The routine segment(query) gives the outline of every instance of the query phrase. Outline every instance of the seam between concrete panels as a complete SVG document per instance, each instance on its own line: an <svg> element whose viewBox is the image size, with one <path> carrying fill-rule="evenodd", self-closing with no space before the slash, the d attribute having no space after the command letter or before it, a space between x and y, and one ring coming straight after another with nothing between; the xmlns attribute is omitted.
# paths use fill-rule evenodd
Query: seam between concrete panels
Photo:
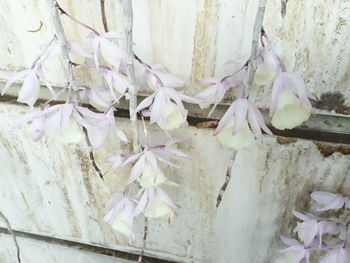
<svg viewBox="0 0 350 263"><path fill-rule="evenodd" d="M124 251L105 247L96 245L88 244L70 240L63 239L47 236L26 232L23 231L13 230L14 234L18 237L25 238L45 242L50 244L63 246L73 248L80 250L94 253L104 255L137 262L139 256L136 252L134 253ZM154 257L145 255L144 254L142 263L181 263L178 261L173 261ZM11 235L7 228L0 227L0 233Z"/></svg>
<svg viewBox="0 0 350 263"><path fill-rule="evenodd" d="M302 125L291 130L278 130L271 126L270 120L267 110L261 109L267 125L272 131L274 135L278 136L311 140L339 143L350 144L350 116L345 116L325 114L314 114L305 122ZM201 110L198 105L184 103L185 107L188 111L188 121L190 126L194 126L198 128L207 128L212 129L216 127L217 121L221 118L228 108L230 104L219 104L210 119L207 116L210 109ZM123 98L119 104L115 113L116 118L117 117L129 118L129 102ZM0 102L11 103L20 105L24 104L17 103L16 100L15 93L16 89L13 89L14 93L0 97ZM41 105L50 94L43 93L42 99L37 100L37 105ZM137 96L138 104L147 96L143 95ZM0 81L0 89L5 83ZM61 102L57 101L53 103L61 103L64 99L63 97ZM18 90L20 85L16 85ZM91 107L92 111L96 109ZM85 103L87 105L86 100Z"/></svg>

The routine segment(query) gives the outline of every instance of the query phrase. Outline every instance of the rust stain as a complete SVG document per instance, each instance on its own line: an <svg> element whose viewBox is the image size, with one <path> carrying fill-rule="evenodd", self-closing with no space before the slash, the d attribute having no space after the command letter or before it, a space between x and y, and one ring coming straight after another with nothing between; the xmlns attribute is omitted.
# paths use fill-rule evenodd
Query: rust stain
<svg viewBox="0 0 350 263"><path fill-rule="evenodd" d="M346 20L344 18L340 17L339 16L336 26L336 30L339 35L341 32L342 27L346 25Z"/></svg>
<svg viewBox="0 0 350 263"><path fill-rule="evenodd" d="M195 86L196 82L204 77L213 75L215 67L216 52L215 48L218 29L219 12L219 2L214 0L204 0L203 9L197 14L197 18L195 30L194 42L192 62L191 76L190 77L192 85Z"/></svg>
<svg viewBox="0 0 350 263"><path fill-rule="evenodd" d="M286 145L297 142L297 139L295 138L278 137L277 137L277 143L281 145Z"/></svg>
<svg viewBox="0 0 350 263"><path fill-rule="evenodd" d="M350 106L345 105L345 100L344 95L339 92L328 92L321 95L319 100L312 100L312 103L315 108L330 111L334 110L335 112L340 114L349 115L350 113Z"/></svg>
<svg viewBox="0 0 350 263"><path fill-rule="evenodd" d="M350 146L346 145L339 144L335 144L319 142L314 141L313 143L315 144L320 152L324 157L328 157L332 155L333 153L338 152L344 155L350 155Z"/></svg>
<svg viewBox="0 0 350 263"><path fill-rule="evenodd" d="M196 124L196 127L201 129L206 128L216 128L218 124L218 121L216 120L212 120L214 121L210 121L200 122Z"/></svg>

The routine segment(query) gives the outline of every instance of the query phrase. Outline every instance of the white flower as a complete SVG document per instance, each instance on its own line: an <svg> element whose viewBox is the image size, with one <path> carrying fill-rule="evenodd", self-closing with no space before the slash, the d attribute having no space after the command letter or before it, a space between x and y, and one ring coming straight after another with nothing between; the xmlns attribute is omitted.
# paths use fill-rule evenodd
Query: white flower
<svg viewBox="0 0 350 263"><path fill-rule="evenodd" d="M186 122L188 110L185 110L183 115L179 108L175 103L171 102L169 103L168 103L162 116L158 123L160 127L164 130L170 130L178 128L183 124Z"/></svg>
<svg viewBox="0 0 350 263"><path fill-rule="evenodd" d="M263 47L260 49L259 54L260 52L259 57L257 68L254 79L254 83L259 86L267 84L270 81L275 78L276 74L278 70L281 66L281 63L279 59L274 50L268 41L266 37L267 36L262 36L262 41Z"/></svg>
<svg viewBox="0 0 350 263"><path fill-rule="evenodd" d="M220 142L233 148L240 149L248 146L254 141L254 137L260 138L262 134L261 130L265 131L268 134L272 134L271 132L265 124L263 117L259 110L246 98L239 98L233 102L227 111L221 119L216 130L214 134L218 135ZM248 121L250 126L248 126Z"/></svg>
<svg viewBox="0 0 350 263"><path fill-rule="evenodd" d="M342 247L342 243L341 245L335 248L330 250L321 258L320 263L350 263L350 251Z"/></svg>
<svg viewBox="0 0 350 263"><path fill-rule="evenodd" d="M149 187L156 186L165 182L167 179L159 168L157 166L154 174L154 172L152 166L148 164L146 164L144 168L141 176L139 179L139 183L141 187L145 188Z"/></svg>
<svg viewBox="0 0 350 263"><path fill-rule="evenodd" d="M120 233L121 233L130 239L135 239L134 232L134 215L135 205L133 200L129 198L127 194L127 190L122 194L116 194L112 199L108 201L107 206L107 211L105 217L102 219L114 228L113 229Z"/></svg>
<svg viewBox="0 0 350 263"><path fill-rule="evenodd" d="M219 141L224 145L238 150L249 146L254 142L254 136L249 127L247 121L245 121L242 127L237 134L233 135L234 120L231 120L218 134L217 136Z"/></svg>
<svg viewBox="0 0 350 263"><path fill-rule="evenodd" d="M129 239L133 239L133 235L134 235L132 227L129 222L130 221L129 216L130 218L130 213L127 209L129 208L124 207L124 209L120 212L117 215L114 222L113 221L112 227L114 230L122 234L128 238Z"/></svg>
<svg viewBox="0 0 350 263"><path fill-rule="evenodd" d="M282 259L281 257L278 262L279 263L298 263L305 259L307 263L309 263L310 254L312 250L312 248L305 248L303 244L296 240L288 237L282 236L281 235L281 239L284 244L288 246L288 247L280 251L280 252L284 254Z"/></svg>
<svg viewBox="0 0 350 263"><path fill-rule="evenodd" d="M208 85L209 83L209 86L198 94L197 93L196 98L200 100L200 101L199 105L201 109L205 109L208 108L211 104L215 104L211 110L208 115L209 116L211 115L218 104L224 97L226 91L230 89L231 88L236 87L239 83L238 81L234 80L231 78L234 74L233 75L229 75L221 79L211 77L202 79L199 83L202 85Z"/></svg>
<svg viewBox="0 0 350 263"><path fill-rule="evenodd" d="M273 67L265 63L262 62L258 64L254 79L254 83L259 86L264 85L266 84L276 76L276 69Z"/></svg>
<svg viewBox="0 0 350 263"><path fill-rule="evenodd" d="M171 210L179 207L170 199L170 198L165 191L164 191L158 186L151 186L153 187L141 188L138 194L141 197L136 207L134 212L134 216L138 216L142 211L146 217L155 218L163 217L170 218L174 217L174 212Z"/></svg>
<svg viewBox="0 0 350 263"><path fill-rule="evenodd" d="M272 96L270 110L270 116L272 116L272 125L278 129L291 129L299 125L309 118L311 111L312 107L308 97L313 98L306 87L304 82L302 78L298 75L294 73L284 72L280 72L273 81L266 85L268 88L273 82Z"/></svg>
<svg viewBox="0 0 350 263"><path fill-rule="evenodd" d="M271 122L274 127L281 130L287 129L291 129L301 124L309 118L311 113L310 108L302 104L295 94L289 91L284 91L278 95L277 102L277 107L275 112L272 117L272 121Z"/></svg>
<svg viewBox="0 0 350 263"><path fill-rule="evenodd" d="M151 218L157 218L162 217L169 218L173 218L174 214L174 213L167 203L166 203L161 199L157 196L151 202L150 201L143 212L146 217Z"/></svg>

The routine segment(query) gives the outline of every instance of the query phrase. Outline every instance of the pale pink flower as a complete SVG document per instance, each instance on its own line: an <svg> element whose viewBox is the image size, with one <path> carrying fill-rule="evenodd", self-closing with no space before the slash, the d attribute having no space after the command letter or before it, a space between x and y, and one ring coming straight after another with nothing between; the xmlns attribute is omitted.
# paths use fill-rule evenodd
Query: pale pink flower
<svg viewBox="0 0 350 263"><path fill-rule="evenodd" d="M328 250L326 254L321 258L319 262L322 263L350 263L350 251L344 248L342 243L335 248Z"/></svg>
<svg viewBox="0 0 350 263"><path fill-rule="evenodd" d="M68 103L56 105L22 115L17 117L15 121L14 128L28 121L33 121L31 136L36 142L41 139L45 131L49 128L54 129L58 129L62 136L70 126L71 121L75 122L86 128L90 142L94 149L103 145L111 131L111 130L116 129L116 135L126 142L126 137L124 133L115 127L115 121L112 109L105 113L95 113L83 107Z"/></svg>
<svg viewBox="0 0 350 263"><path fill-rule="evenodd" d="M275 78L271 82L267 84L267 87L273 85L270 112L270 116L272 116L272 125L278 129L291 129L299 125L309 118L312 108L309 98L314 98L306 87L302 78L297 73L283 72L279 72Z"/></svg>
<svg viewBox="0 0 350 263"><path fill-rule="evenodd" d="M299 238L304 241L306 246L310 246L314 240L318 234L319 240L319 248L321 248L322 242L322 237L324 233L336 234L344 231L346 223L341 220L334 218L322 219L313 215L309 213L303 214L296 211L292 211L295 216L303 221L302 223L298 223L297 227L295 227L294 232L298 232Z"/></svg>
<svg viewBox="0 0 350 263"><path fill-rule="evenodd" d="M215 135L219 134L219 139L222 143L226 144L231 147L238 149L248 146L252 141L254 137L260 138L262 134L261 130L265 131L268 134L272 134L268 127L267 127L265 123L262 115L258 109L246 98L239 98L233 102L227 111L221 119L216 130L215 131ZM225 137L220 138L220 133L224 132ZM253 131L254 136L250 135ZM250 129L248 126L248 121L250 125ZM239 136L239 140L235 140L238 138Z"/></svg>
<svg viewBox="0 0 350 263"><path fill-rule="evenodd" d="M161 145L151 146L145 146L142 152L132 155L127 158L123 157L124 161L121 163L120 158L116 158L116 161L112 164L113 169L117 169L131 163L134 163L133 167L131 171L130 176L128 180L128 184L129 184L136 180L141 176L144 171L146 167L150 167L154 176L154 181L157 182L157 175L159 172L158 161L162 162L173 167L178 167L170 161L168 157L173 157L188 158L188 156L177 150L172 147L175 142L173 143L169 143ZM171 154L171 156L168 155Z"/></svg>
<svg viewBox="0 0 350 263"><path fill-rule="evenodd" d="M67 51L71 54L76 55L74 54L87 58L91 58L93 57L93 53L90 47L81 43L74 42L68 41L67 44ZM56 57L61 55L62 53L62 49L59 43L54 43L52 44L45 44L40 46L39 48L44 51L45 50L46 50L45 55L41 60L42 61L46 60L52 57Z"/></svg>
<svg viewBox="0 0 350 263"><path fill-rule="evenodd" d="M309 263L310 255L313 249L312 247L305 247L304 244L303 244L296 240L288 237L282 236L280 237L283 243L288 246L288 247L280 251L281 253L285 254L286 259L285 263L298 263L305 259L307 263Z"/></svg>
<svg viewBox="0 0 350 263"><path fill-rule="evenodd" d="M165 217L172 218L174 214L172 210L178 208L178 207L170 198L167 193L158 186L153 187L149 187L140 189L138 196L142 196L141 197L135 209L134 214L136 216L143 212L146 217L156 218L159 217Z"/></svg>
<svg viewBox="0 0 350 263"><path fill-rule="evenodd" d="M111 68L101 66L100 69L101 72L103 77L106 82L111 94L115 100L118 96L125 93L129 86L128 78L116 70ZM117 94L114 93L118 92L117 93Z"/></svg>
<svg viewBox="0 0 350 263"><path fill-rule="evenodd" d="M185 85L185 80L169 72L169 71L165 66L158 64L152 64L148 67L150 68L144 66L144 65L137 64L136 68L135 73L138 79L142 81L145 78L147 83L144 83L149 85L147 86L153 90L156 90L158 86L158 79L154 76L158 76L161 80L164 86L173 88L177 88L181 87Z"/></svg>
<svg viewBox="0 0 350 263"><path fill-rule="evenodd" d="M81 125L86 128L88 134L89 140L93 148L98 148L102 146L106 141L111 134L115 133L122 141L127 142L127 138L124 132L116 127L115 119L114 115L114 111L111 107L107 112L103 113L96 113L89 110L87 108L76 106L76 109L79 113L79 115L75 116L76 121ZM81 114L82 118L79 118Z"/></svg>
<svg viewBox="0 0 350 263"><path fill-rule="evenodd" d="M187 111L183 105L182 101L186 101L192 103L198 103L198 100L195 99L181 93L172 88L163 86L159 88L151 95L146 98L139 104L133 117L134 119L136 116L136 112L139 112L148 107L150 108L149 114L145 113L144 115L150 115L150 124L157 123L162 129L167 130L178 128L182 125L186 125Z"/></svg>
<svg viewBox="0 0 350 263"><path fill-rule="evenodd" d="M134 224L135 200L131 199L128 195L127 191L124 191L124 193L118 193L113 196L108 202L106 206L106 213L103 219L106 222L115 230L121 233L130 239L135 240Z"/></svg>
<svg viewBox="0 0 350 263"><path fill-rule="evenodd" d="M117 97L114 98L109 91L105 88L96 86L97 87L80 86L79 88L83 90L79 92L81 100L82 99L87 99L91 105L100 111L103 111L109 108L113 103Z"/></svg>
<svg viewBox="0 0 350 263"><path fill-rule="evenodd" d="M117 70L119 69L120 62L123 60L125 55L123 49L111 41L111 39L116 39L120 40L123 39L123 35L120 33L113 32L109 32L102 34L97 35L97 34L93 32L89 36L92 40L92 44L94 52L94 58L96 67L99 68L99 61L98 57L100 53L101 54L103 58Z"/></svg>
<svg viewBox="0 0 350 263"><path fill-rule="evenodd" d="M37 100L39 96L40 90L40 81L43 82L50 91L55 99L55 94L50 84L46 80L43 73L42 68L42 64L38 63L31 68L21 71L12 75L12 76L6 84L3 89L1 95L4 95L8 90L16 81L23 80L23 83L19 93L17 101L21 103L25 103L31 106L33 106Z"/></svg>
<svg viewBox="0 0 350 263"><path fill-rule="evenodd" d="M336 194L326 192L322 192L320 191L318 192L314 192L310 195L312 199L313 199L319 203L324 205L324 206L317 209L319 211L324 211L332 209L339 209L343 207L345 204L345 207L350 208L350 202L349 197L348 195Z"/></svg>
<svg viewBox="0 0 350 263"><path fill-rule="evenodd" d="M209 107L209 105L214 104L214 105L207 116L211 116L217 105L221 102L224 97L225 93L231 88L235 87L240 83L237 81L232 79L230 75L221 79L210 77L212 78L205 78L201 80L200 79L200 84L204 85L208 85L209 83L209 86L194 97L198 99L202 102L199 104L202 109Z"/></svg>
<svg viewBox="0 0 350 263"><path fill-rule="evenodd" d="M284 70L284 66L281 62L279 58L265 35L263 34L261 37L261 42L262 46L259 50L259 55L258 59L257 68L254 78L254 83L258 85L265 85L275 77L277 73Z"/></svg>

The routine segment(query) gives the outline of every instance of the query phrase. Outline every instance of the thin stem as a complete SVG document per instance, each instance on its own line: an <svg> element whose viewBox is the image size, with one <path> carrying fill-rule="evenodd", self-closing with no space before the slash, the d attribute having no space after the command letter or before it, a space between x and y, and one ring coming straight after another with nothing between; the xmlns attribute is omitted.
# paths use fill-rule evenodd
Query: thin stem
<svg viewBox="0 0 350 263"><path fill-rule="evenodd" d="M231 74L224 77L219 81L222 82L223 82L229 78L233 77L234 76L244 69L246 67L249 65L249 59L243 66L236 71Z"/></svg>
<svg viewBox="0 0 350 263"><path fill-rule="evenodd" d="M257 61L259 54L259 41L263 27L263 22L267 0L259 0L258 5L258 10L256 16L253 32L253 36L251 49L251 53L249 61L248 72L248 78L247 83L244 89L244 93L247 94L249 90L253 83L255 74L257 67Z"/></svg>
<svg viewBox="0 0 350 263"><path fill-rule="evenodd" d="M159 86L160 87L164 87L164 84L156 73L154 73L152 67L146 63L135 54L134 53L134 58L142 65L145 67L146 71L150 73L150 74L156 78L157 82L157 83Z"/></svg>
<svg viewBox="0 0 350 263"><path fill-rule="evenodd" d="M83 24L72 17L61 8L58 4L56 0L47 0L55 28L56 34L56 38L57 38L62 50L63 64L65 70L65 75L67 82L68 94L67 101L71 100L70 94L73 89L73 91L75 96L76 102L79 106L81 103L81 98L79 97L78 88L73 70L73 68L76 64L71 61L69 55L68 43L63 27L60 17L60 12L66 15L76 22L84 26ZM97 165L95 158L94 159L93 149L88 137L87 131L84 127L83 130L87 144L89 148L90 159L95 170L99 175L102 180L103 178L103 174ZM95 30L85 25L88 28L98 34Z"/></svg>
<svg viewBox="0 0 350 263"><path fill-rule="evenodd" d="M125 39L124 44L125 42L126 63L126 67L129 85L128 89L131 94L129 104L129 112L132 126L133 134L133 144L134 152L136 153L140 151L139 138L139 133L138 129L137 118L132 116L136 116L137 100L137 84L135 75L134 64L133 39L133 19L132 0L123 0L123 4L125 23Z"/></svg>
<svg viewBox="0 0 350 263"><path fill-rule="evenodd" d="M55 38L56 37L52 38L48 45L46 47L43 51L34 61L31 66L32 70L34 68L36 64L40 59L46 52L53 43L55 39Z"/></svg>
<svg viewBox="0 0 350 263"><path fill-rule="evenodd" d="M62 12L56 0L47 0L48 3L50 8L51 17L52 17L55 29L55 34L59 44L60 44L62 52L63 63L63 67L66 69L65 74L65 76L70 86L68 87L73 88L73 91L77 92L77 87L75 81L75 77L72 68L73 63L71 61L69 55L68 41L67 41L66 37L59 14L60 10Z"/></svg>
<svg viewBox="0 0 350 263"><path fill-rule="evenodd" d="M144 254L145 247L146 247L148 231L148 220L146 216L144 219L144 230L143 243L142 247L141 252L140 254L137 262L140 263L142 263Z"/></svg>
<svg viewBox="0 0 350 263"><path fill-rule="evenodd" d="M60 7L56 0L52 0L50 1L54 1L57 9L61 12L60 13L70 18L70 19L74 21L85 28L91 31L97 35L99 36L100 34L98 31L84 23L81 22L68 13L63 9Z"/></svg>
<svg viewBox="0 0 350 263"><path fill-rule="evenodd" d="M101 14L102 21L105 33L106 32L108 32L108 26L106 17L105 6L105 0L100 0Z"/></svg>
<svg viewBox="0 0 350 263"><path fill-rule="evenodd" d="M16 249L17 257L17 261L20 263L21 261L20 252L20 248L15 234L14 233L14 232L11 226L9 221L5 215L0 211L0 218L2 218L5 222L10 235L14 238L13 239Z"/></svg>

